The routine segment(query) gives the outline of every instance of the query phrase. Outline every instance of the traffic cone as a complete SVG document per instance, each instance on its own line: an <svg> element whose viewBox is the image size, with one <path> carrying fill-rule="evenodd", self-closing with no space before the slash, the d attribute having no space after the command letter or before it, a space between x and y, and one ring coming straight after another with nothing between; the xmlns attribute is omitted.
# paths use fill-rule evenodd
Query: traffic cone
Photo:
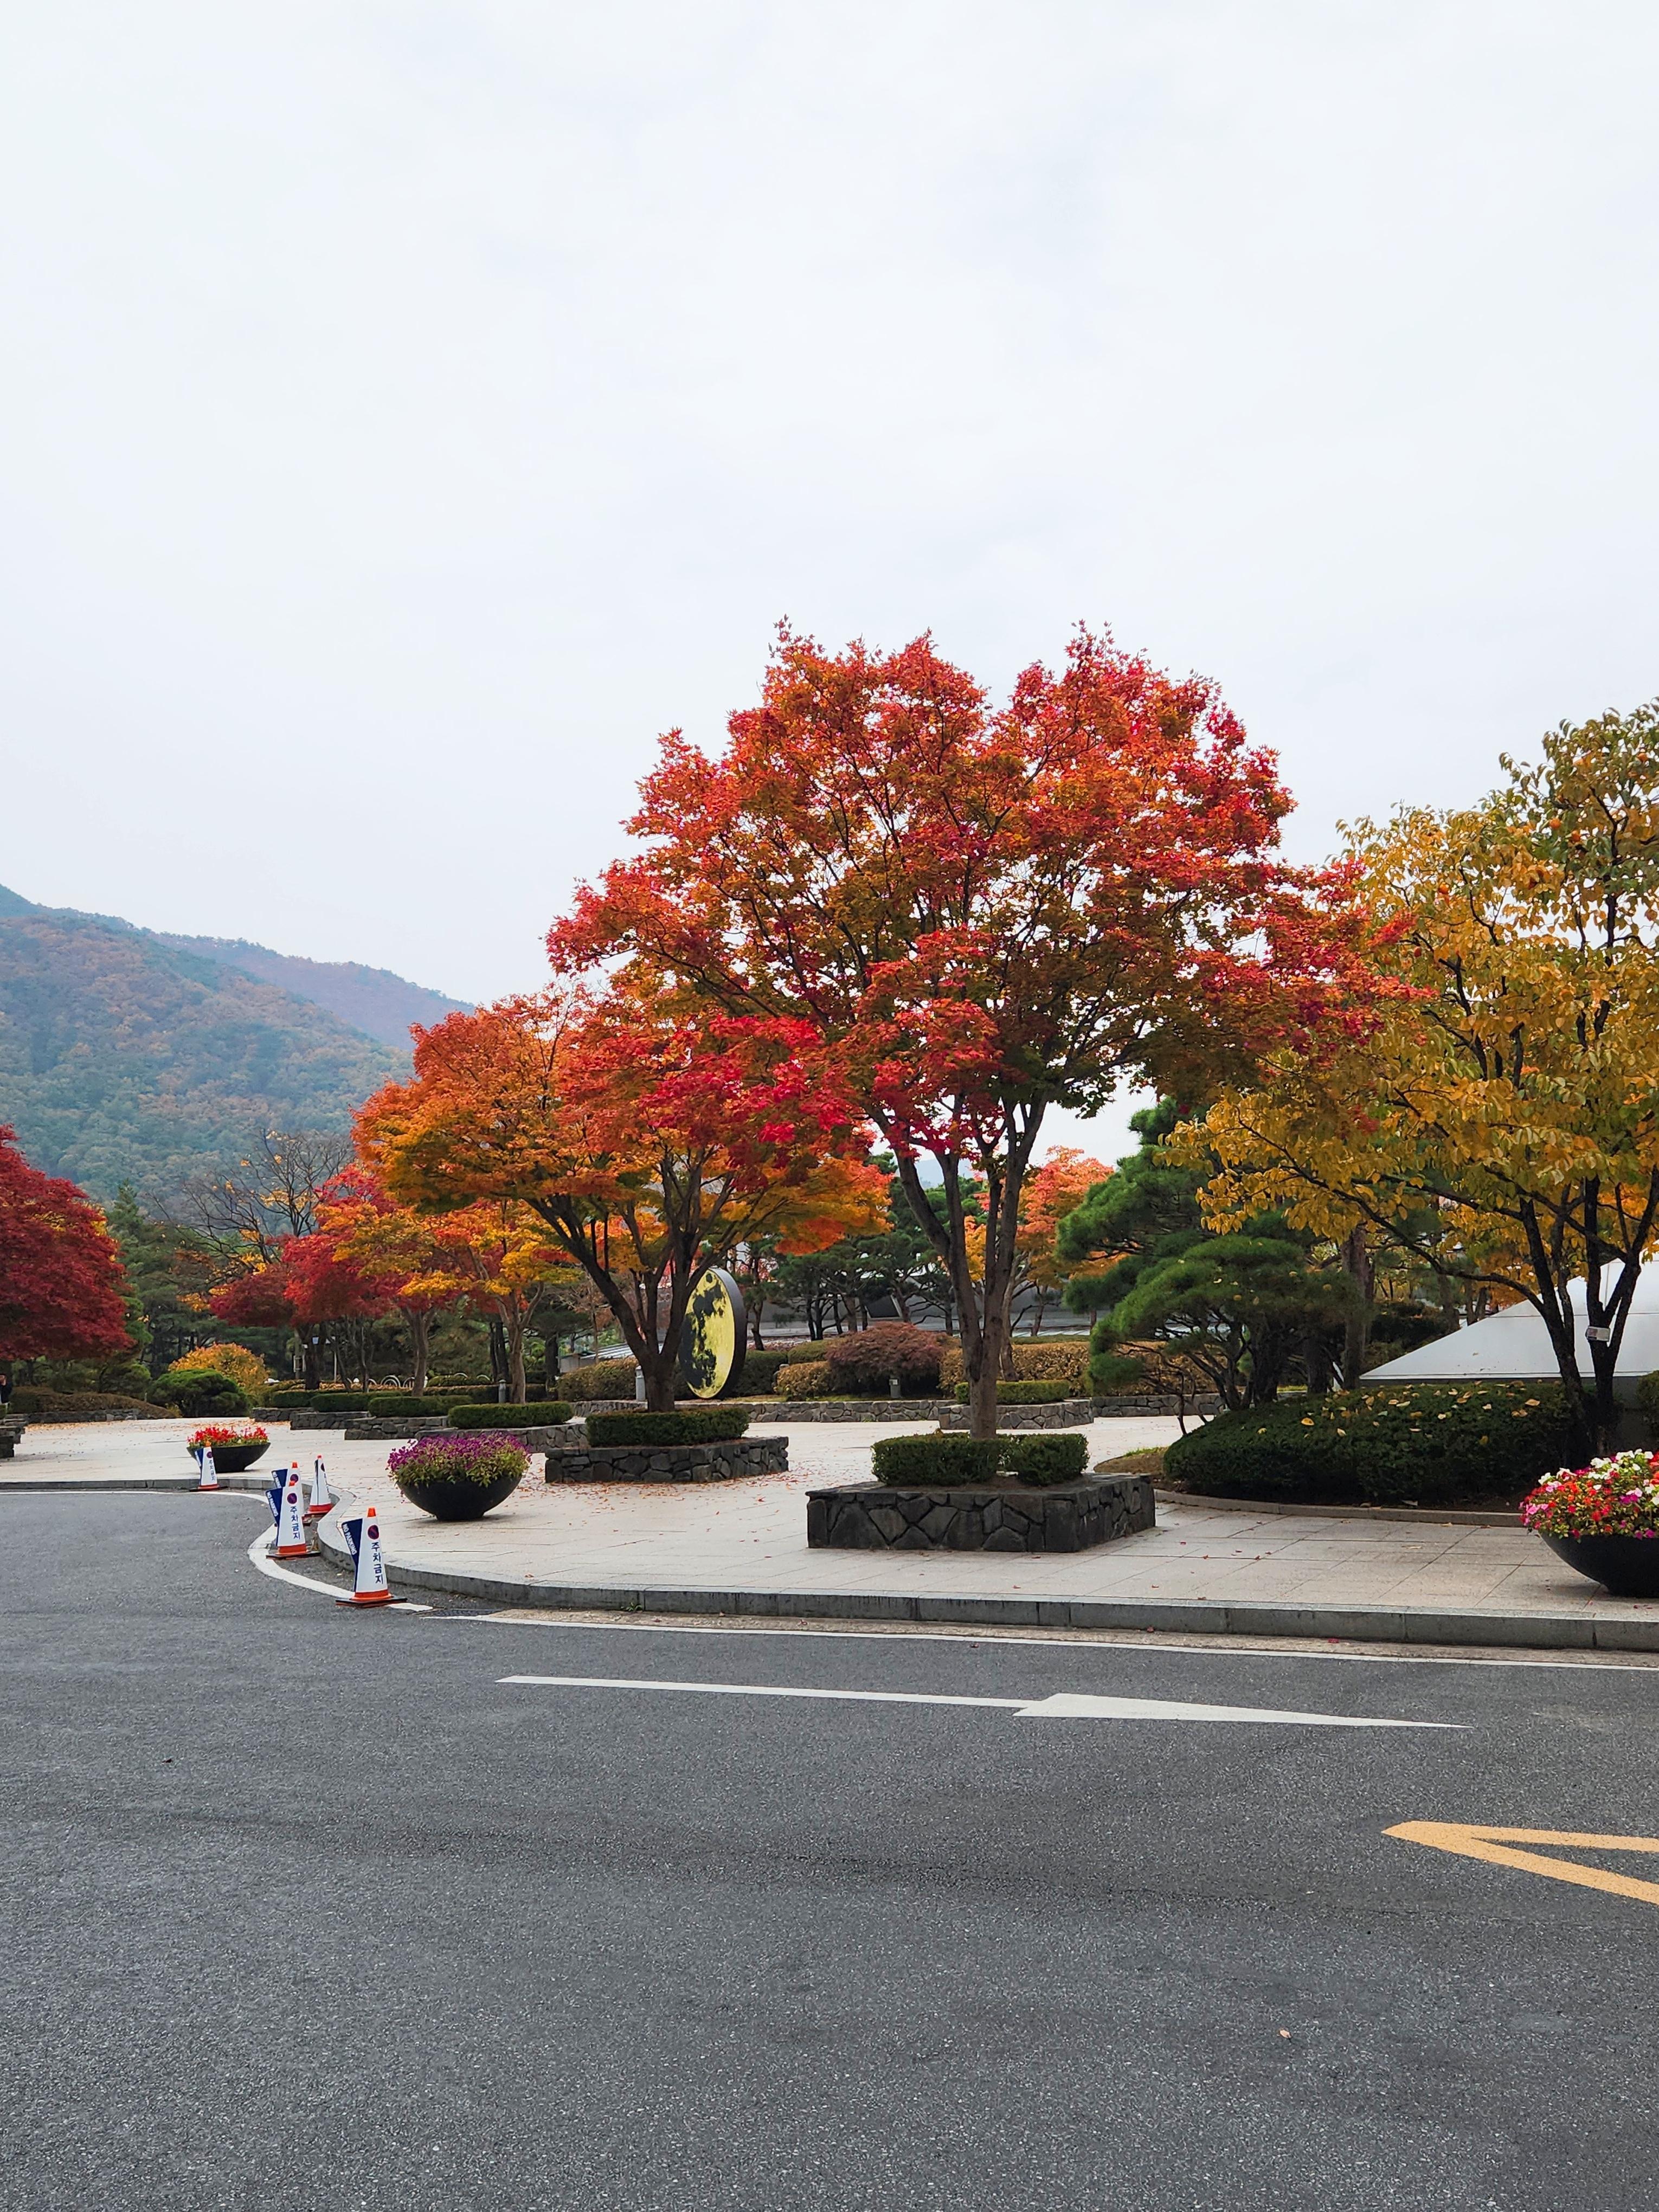
<svg viewBox="0 0 1659 2212"><path fill-rule="evenodd" d="M291 1466L283 1491L277 1517L277 1539L275 1547L275 1556L280 1558L305 1556L308 1549L302 1517L300 1479L297 1463Z"/></svg>
<svg viewBox="0 0 1659 2212"><path fill-rule="evenodd" d="M368 1605L392 1602L374 1509L371 1504L362 1516L345 1518L340 1525L356 1559L356 1576L352 1595L336 1600L340 1604Z"/></svg>
<svg viewBox="0 0 1659 2212"><path fill-rule="evenodd" d="M313 1476L305 1516L307 1521L319 1519L331 1510L335 1504L327 1480L324 1460L319 1456L315 1458Z"/></svg>
<svg viewBox="0 0 1659 2212"><path fill-rule="evenodd" d="M222 1487L216 1471L211 1448L204 1445L198 1453L198 1481L196 1486L198 1491L215 1491Z"/></svg>

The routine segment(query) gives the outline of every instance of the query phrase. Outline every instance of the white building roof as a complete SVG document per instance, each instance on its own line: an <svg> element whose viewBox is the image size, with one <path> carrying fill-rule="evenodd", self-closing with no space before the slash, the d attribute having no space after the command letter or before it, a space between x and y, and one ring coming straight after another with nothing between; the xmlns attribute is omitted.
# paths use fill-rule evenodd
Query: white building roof
<svg viewBox="0 0 1659 2212"><path fill-rule="evenodd" d="M1488 1381L1555 1379L1559 1370L1543 1319L1532 1306L1521 1303L1367 1371L1364 1382ZM1646 1267L1638 1282L1620 1352L1616 1379L1629 1390L1645 1375L1659 1369L1659 1266ZM1580 1281L1571 1287L1580 1374L1587 1377L1593 1372L1584 1332L1584 1285Z"/></svg>

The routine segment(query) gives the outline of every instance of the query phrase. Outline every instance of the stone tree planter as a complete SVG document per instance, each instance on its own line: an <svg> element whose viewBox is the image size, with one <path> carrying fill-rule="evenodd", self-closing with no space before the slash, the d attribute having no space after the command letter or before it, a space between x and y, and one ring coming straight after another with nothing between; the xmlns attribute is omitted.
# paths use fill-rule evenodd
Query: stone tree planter
<svg viewBox="0 0 1659 2212"><path fill-rule="evenodd" d="M807 1540L810 1547L872 1550L983 1550L1024 1553L1073 1553L1120 1539L1155 1525L1155 1504L1151 1477L1133 1474L1089 1475L1075 1482L1036 1487L1003 1478L988 1484L906 1487L873 1483L807 1492Z"/></svg>

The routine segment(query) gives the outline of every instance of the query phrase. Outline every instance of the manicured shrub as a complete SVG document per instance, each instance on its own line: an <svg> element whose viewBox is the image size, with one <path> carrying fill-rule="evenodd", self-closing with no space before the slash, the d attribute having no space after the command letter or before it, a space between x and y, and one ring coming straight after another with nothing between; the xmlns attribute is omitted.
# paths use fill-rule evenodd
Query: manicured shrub
<svg viewBox="0 0 1659 2212"><path fill-rule="evenodd" d="M632 1358L601 1361L567 1370L558 1377L561 1395L580 1403L598 1400L628 1400L635 1397L638 1365Z"/></svg>
<svg viewBox="0 0 1659 2212"><path fill-rule="evenodd" d="M929 1398L938 1393L942 1340L937 1336L906 1322L884 1322L847 1336L825 1340L823 1355L830 1371L833 1395L888 1395L891 1377L897 1376L901 1396Z"/></svg>
<svg viewBox="0 0 1659 2212"><path fill-rule="evenodd" d="M1076 1395L1069 1382L1063 1381L1047 1382L1036 1381L999 1381L998 1402L1012 1405L1063 1402ZM963 1382L957 1384L954 1395L959 1402L966 1402L969 1395L969 1384Z"/></svg>
<svg viewBox="0 0 1659 2212"><path fill-rule="evenodd" d="M450 1412L455 1405L469 1401L449 1395L421 1395L388 1391L372 1391L368 1395L367 1407L372 1417L441 1416Z"/></svg>
<svg viewBox="0 0 1659 2212"><path fill-rule="evenodd" d="M1036 1486L1076 1482L1085 1471L1089 1439L1077 1431L1049 1432L1007 1435L997 1437L1000 1470Z"/></svg>
<svg viewBox="0 0 1659 2212"><path fill-rule="evenodd" d="M1255 1411L1224 1414L1168 1447L1165 1474L1198 1493L1287 1503L1405 1504L1432 1508L1481 1498L1517 1498L1572 1457L1572 1430L1559 1384L1501 1382L1482 1386L1446 1383L1364 1387L1328 1397L1287 1400Z"/></svg>
<svg viewBox="0 0 1659 2212"><path fill-rule="evenodd" d="M782 1354L785 1364L818 1360L823 1357L824 1340L808 1338L784 1346Z"/></svg>
<svg viewBox="0 0 1659 2212"><path fill-rule="evenodd" d="M198 1347L173 1362L166 1371L167 1375L180 1375L198 1371L215 1371L230 1376L250 1398L267 1389L269 1379L264 1361L254 1352L241 1346L228 1343L216 1343Z"/></svg>
<svg viewBox="0 0 1659 2212"><path fill-rule="evenodd" d="M780 1371L774 1386L775 1393L784 1397L803 1399L836 1395L829 1362L820 1360L788 1362Z"/></svg>
<svg viewBox="0 0 1659 2212"><path fill-rule="evenodd" d="M890 1486L926 1487L986 1483L993 1480L998 1470L1000 1453L998 1440L976 1440L962 1435L936 1433L886 1437L876 1443L872 1449L872 1467L876 1480Z"/></svg>
<svg viewBox="0 0 1659 2212"><path fill-rule="evenodd" d="M594 1445L686 1444L736 1440L746 1432L750 1419L748 1409L738 1405L664 1413L645 1412L597 1413L586 1418L588 1443Z"/></svg>
<svg viewBox="0 0 1659 2212"><path fill-rule="evenodd" d="M169 1370L153 1385L149 1395L151 1404L173 1408L186 1417L246 1414L250 1401L238 1382L231 1376L207 1368L177 1373Z"/></svg>
<svg viewBox="0 0 1659 2212"><path fill-rule="evenodd" d="M456 1405L447 1408L451 1427L459 1430L489 1430L505 1431L525 1427L557 1425L571 1420L574 1410L570 1401L561 1400L515 1405L498 1403Z"/></svg>

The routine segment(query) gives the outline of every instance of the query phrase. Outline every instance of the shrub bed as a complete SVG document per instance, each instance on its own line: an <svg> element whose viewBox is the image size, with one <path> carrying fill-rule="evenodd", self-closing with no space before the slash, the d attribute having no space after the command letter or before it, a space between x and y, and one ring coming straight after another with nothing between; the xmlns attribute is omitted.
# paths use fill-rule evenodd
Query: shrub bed
<svg viewBox="0 0 1659 2212"><path fill-rule="evenodd" d="M1077 1432L998 1436L991 1440L938 1433L880 1439L872 1448L872 1467L876 1480L892 1487L923 1487L988 1483L1002 1472L1038 1486L1074 1481L1084 1474L1088 1449L1087 1437Z"/></svg>
<svg viewBox="0 0 1659 2212"><path fill-rule="evenodd" d="M1001 1381L998 1384L998 1401L1009 1404L1030 1404L1062 1402L1079 1394L1067 1381ZM966 1402L969 1395L969 1385L963 1382L956 1384L954 1395L959 1402Z"/></svg>
<svg viewBox="0 0 1659 2212"><path fill-rule="evenodd" d="M787 1362L781 1369L775 1381L774 1390L776 1395L789 1398L823 1397L836 1395L831 1385L831 1372L828 1363L822 1359Z"/></svg>
<svg viewBox="0 0 1659 2212"><path fill-rule="evenodd" d="M1559 1384L1504 1382L1481 1387L1452 1384L1376 1386L1324 1397L1291 1400L1250 1412L1224 1414L1168 1447L1164 1466L1169 1476L1194 1492L1278 1503L1448 1506L1484 1499L1515 1500L1571 1456L1571 1430Z"/></svg>
<svg viewBox="0 0 1659 2212"><path fill-rule="evenodd" d="M901 1397L931 1397L939 1388L941 1344L939 1338L910 1324L892 1321L825 1341L822 1353L830 1372L832 1395L888 1395L891 1377L897 1376Z"/></svg>
<svg viewBox="0 0 1659 2212"><path fill-rule="evenodd" d="M597 1400L629 1399L635 1395L638 1364L631 1358L597 1362L566 1371L558 1377L561 1395L578 1402Z"/></svg>
<svg viewBox="0 0 1659 2212"><path fill-rule="evenodd" d="M21 1419L70 1419L103 1413L123 1411L157 1416L157 1407L147 1400L122 1395L89 1391L60 1391L41 1386L21 1385L13 1389L9 1412Z"/></svg>
<svg viewBox="0 0 1659 2212"><path fill-rule="evenodd" d="M1081 1334L1062 1339L1017 1340L1012 1348L1014 1380L1024 1382L1061 1382L1073 1386L1066 1395L1088 1395L1089 1339ZM966 1380L960 1346L954 1341L942 1350L940 1373L941 1384L951 1389Z"/></svg>
<svg viewBox="0 0 1659 2212"><path fill-rule="evenodd" d="M514 1405L499 1403L453 1405L447 1408L451 1426L459 1430L512 1431L520 1427L558 1425L571 1420L574 1410L570 1402L562 1400Z"/></svg>
<svg viewBox="0 0 1659 2212"><path fill-rule="evenodd" d="M732 1441L744 1436L749 1425L749 1411L743 1407L714 1407L669 1413L595 1413L586 1420L587 1440L591 1445L686 1444Z"/></svg>

